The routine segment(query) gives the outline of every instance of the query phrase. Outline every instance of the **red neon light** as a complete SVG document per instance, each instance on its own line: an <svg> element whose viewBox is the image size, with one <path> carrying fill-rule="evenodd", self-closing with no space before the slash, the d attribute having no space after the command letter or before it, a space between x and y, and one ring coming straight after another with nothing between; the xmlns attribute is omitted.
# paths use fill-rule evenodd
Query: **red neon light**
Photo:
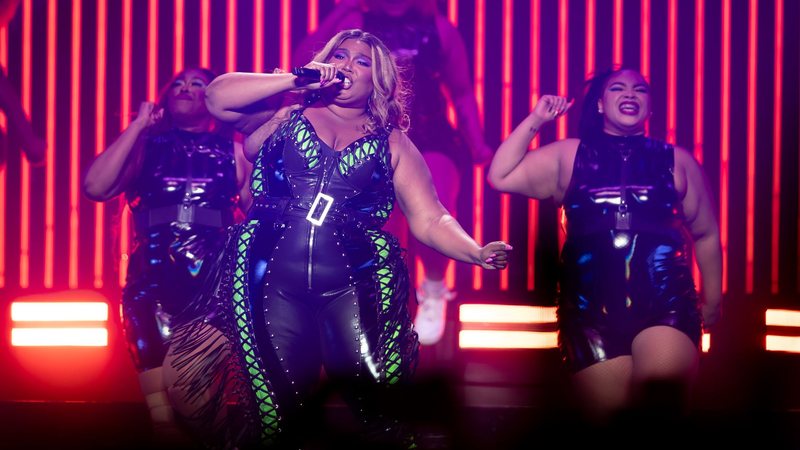
<svg viewBox="0 0 800 450"><path fill-rule="evenodd" d="M45 288L53 288L54 264L54 233L55 211L55 156L56 84L56 68L57 4L55 0L49 0L48 5L48 16L47 53L46 102L47 106L46 113L47 120L46 129L47 143L45 173L45 219L44 278L43 283Z"/></svg>
<svg viewBox="0 0 800 450"><path fill-rule="evenodd" d="M756 121L757 65L758 0L750 0L748 40L748 94L747 128L748 132L747 145L747 195L746 242L746 260L745 289L748 294L753 292L754 235L755 198L756 158Z"/></svg>
<svg viewBox="0 0 800 450"><path fill-rule="evenodd" d="M281 7L280 30L281 39L280 46L280 68L285 71L288 71L291 63L291 0L281 0Z"/></svg>
<svg viewBox="0 0 800 450"><path fill-rule="evenodd" d="M651 33L651 29L650 0L641 0L641 10L640 14L641 26L640 68L641 72L646 81L650 82L650 63Z"/></svg>
<svg viewBox="0 0 800 450"><path fill-rule="evenodd" d="M612 63L614 68L617 68L621 66L623 61L623 49L622 45L623 35L623 19L624 15L623 10L623 0L614 0L613 9L613 38Z"/></svg>
<svg viewBox="0 0 800 450"><path fill-rule="evenodd" d="M177 73L183 70L184 64L184 0L175 0L174 9L174 19L175 24L174 35L174 68L173 72Z"/></svg>
<svg viewBox="0 0 800 450"><path fill-rule="evenodd" d="M102 0L97 0L97 44L96 67L97 92L95 100L95 118L97 125L95 129L95 155L99 155L105 149L105 133L106 67L107 19L106 12L106 2ZM98 289L103 287L104 259L104 239L105 235L104 214L105 205L101 202L95 202L95 216L93 286Z"/></svg>
<svg viewBox="0 0 800 450"><path fill-rule="evenodd" d="M70 138L70 226L68 286L72 289L77 288L78 284L79 225L80 175L80 129L79 122L81 92L80 88L81 46L82 41L81 28L82 17L81 2L73 2L72 21L71 85Z"/></svg>
<svg viewBox="0 0 800 450"><path fill-rule="evenodd" d="M695 91L695 96L694 139L694 157L702 166L703 162L703 144L704 138L703 134L704 96L704 0L696 0L695 23L695 83L694 87ZM702 280L697 262L693 257L693 279L696 280L698 289L702 289Z"/></svg>
<svg viewBox="0 0 800 450"><path fill-rule="evenodd" d="M6 167L4 164L0 169L0 288L5 287L5 247L6 225L6 186L7 176ZM8 57L8 29L6 25L0 28L0 65L3 71L7 73ZM0 131L5 134L7 133L7 118L4 113L0 112Z"/></svg>
<svg viewBox="0 0 800 450"><path fill-rule="evenodd" d="M210 0L201 0L200 19L200 65L205 68L210 68Z"/></svg>
<svg viewBox="0 0 800 450"><path fill-rule="evenodd" d="M540 49L539 38L541 34L540 9L540 0L531 0L531 23L530 46L531 50L530 65L530 109L532 110L538 101L540 93ZM535 290L535 253L537 245L538 225L538 200L532 199L528 199L528 236L526 252L526 286L529 291ZM539 146L539 138L537 134L531 142L531 150Z"/></svg>
<svg viewBox="0 0 800 450"><path fill-rule="evenodd" d="M502 88L501 139L505 140L511 132L511 124L513 93L513 4L513 0L505 0L503 4L502 72ZM510 225L511 203L509 194L500 194L500 234L501 240L508 242L510 238ZM500 290L508 290L509 280L508 270L500 271Z"/></svg>
<svg viewBox="0 0 800 450"><path fill-rule="evenodd" d="M474 239L478 244L482 244L483 240L483 227L484 209L483 205L484 191L484 171L482 166L475 165L473 169L474 199L473 205L474 215ZM480 266L475 265L473 268L473 290L482 290L483 270Z"/></svg>
<svg viewBox="0 0 800 450"><path fill-rule="evenodd" d="M484 119L485 47L485 0L476 0L475 7L475 94L481 126L484 124ZM474 238L479 244L483 242L483 228L484 172L482 167L476 165L473 169L474 200L473 209L474 213L473 220ZM473 266L473 290L482 290L483 272L479 266Z"/></svg>
<svg viewBox="0 0 800 450"><path fill-rule="evenodd" d="M131 111L131 69L132 23L132 7L131 0L124 0L123 5L122 44L121 99L120 130L126 129L129 124L129 111ZM129 226L129 220L130 212L120 196L120 206L121 210L119 243L120 251L120 264L118 282L120 286L124 286L127 271L130 233ZM182 1L177 1L176 6L176 17L182 17ZM177 16L178 3L181 3L181 16Z"/></svg>
<svg viewBox="0 0 800 450"><path fill-rule="evenodd" d="M772 214L771 247L771 291L774 295L779 291L779 260L780 210L781 184L782 110L781 105L783 97L782 83L783 63L783 32L784 28L783 15L783 0L776 0L775 7L774 55L775 65L774 69L773 134Z"/></svg>
<svg viewBox="0 0 800 450"><path fill-rule="evenodd" d="M264 71L264 16L264 4L263 0L254 0L254 16L253 67L254 72L260 73Z"/></svg>
<svg viewBox="0 0 800 450"><path fill-rule="evenodd" d="M677 0L670 0L668 4L668 47L667 88L667 141L673 144L676 142L676 125L677 121L676 110L677 80Z"/></svg>
<svg viewBox="0 0 800 450"><path fill-rule="evenodd" d="M730 93L731 47L731 7L730 0L723 0L722 7L722 48L721 63L722 67L721 74L721 116L720 159L720 236L722 248L722 287L723 293L727 292L728 282L728 239L729 169L730 143L730 102L729 97Z"/></svg>
<svg viewBox="0 0 800 450"><path fill-rule="evenodd" d="M21 288L28 288L30 283L30 166L26 158L21 158L20 201L20 279L19 283ZM23 108L28 116L31 117L32 80L32 0L23 0L22 17L22 77L21 100Z"/></svg>
<svg viewBox="0 0 800 450"><path fill-rule="evenodd" d="M457 0L448 0L448 11L447 15L450 22L456 27L458 26ZM453 128L457 128L458 124L457 119L457 115L454 107L452 103L448 97L447 104L447 115L448 121Z"/></svg>
<svg viewBox="0 0 800 450"><path fill-rule="evenodd" d="M308 14L307 33L315 32L318 26L319 14L319 9L318 0L308 0Z"/></svg>
<svg viewBox="0 0 800 450"><path fill-rule="evenodd" d="M228 7L227 18L226 43L227 41L226 65L226 69L228 72L232 72L236 70L236 0L228 0L227 7Z"/></svg>
<svg viewBox="0 0 800 450"><path fill-rule="evenodd" d="M585 28L586 32L585 37L585 41L586 49L584 57L584 71L586 79L590 78L594 72L595 68L596 37L595 24L596 19L595 0L585 0Z"/></svg>
<svg viewBox="0 0 800 450"><path fill-rule="evenodd" d="M157 58L158 46L158 4L157 0L150 0L148 4L148 35L147 54L148 66L147 73L147 100L155 103L157 95L157 74L158 62Z"/></svg>
<svg viewBox="0 0 800 450"><path fill-rule="evenodd" d="M559 96L567 97L568 63L568 0L559 0L559 28L558 33L559 37L558 48L558 73L557 90ZM565 139L567 134L567 119L566 115L562 115L557 121L557 140ZM563 245L566 238L564 227L558 226L558 232L559 252ZM563 208L558 208L559 224L563 219Z"/></svg>

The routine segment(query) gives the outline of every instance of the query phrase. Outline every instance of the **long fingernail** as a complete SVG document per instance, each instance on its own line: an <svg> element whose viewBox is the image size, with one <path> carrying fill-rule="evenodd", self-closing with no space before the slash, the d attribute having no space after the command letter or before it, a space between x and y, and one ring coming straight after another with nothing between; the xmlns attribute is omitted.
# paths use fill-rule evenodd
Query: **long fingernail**
<svg viewBox="0 0 800 450"><path fill-rule="evenodd" d="M491 258L488 258L484 261L487 263L491 263L493 260L493 258L489 257Z"/></svg>

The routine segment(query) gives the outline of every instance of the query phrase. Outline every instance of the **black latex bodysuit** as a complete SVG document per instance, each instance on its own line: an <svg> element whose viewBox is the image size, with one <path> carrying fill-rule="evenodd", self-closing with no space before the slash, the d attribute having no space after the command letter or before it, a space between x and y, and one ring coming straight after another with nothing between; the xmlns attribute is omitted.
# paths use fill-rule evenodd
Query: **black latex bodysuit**
<svg viewBox="0 0 800 450"><path fill-rule="evenodd" d="M459 134L454 130L447 118L447 102L442 90L443 82L442 64L445 60L442 44L436 24L436 16L427 16L411 11L402 16L394 17L374 12L364 13L364 30L374 34L380 38L391 51L395 58L403 78L410 81L409 91L413 93L407 104L410 121L409 136L422 153L435 152L444 154L454 162L462 174L470 173L471 157Z"/></svg>
<svg viewBox="0 0 800 450"><path fill-rule="evenodd" d="M194 375L235 373L233 387L222 394L233 396L232 402L244 408L244 421L232 416L215 437L243 445L272 444L286 436L288 430L306 434L296 416L318 386L322 367L329 380L344 388L344 398L357 409L360 418L369 423L379 405L370 402L363 389L393 385L409 379L416 365L417 341L407 308L408 275L402 252L395 237L382 230L395 202L387 130L364 136L337 153L317 137L316 131L300 109L295 111L263 144L256 161L251 182L254 204L245 222L233 228L211 309L218 307L215 320L228 339L232 357L223 361L213 360ZM189 333L188 352L194 347Z"/></svg>
<svg viewBox="0 0 800 450"><path fill-rule="evenodd" d="M571 182L564 199L564 206L567 218L567 237L562 253L562 272L558 312L560 349L571 371L578 371L595 363L631 353L631 341L643 329L657 325L671 326L684 332L698 345L701 334L701 318L698 307L680 201L674 185L674 150L671 145L641 136L619 137L604 134L590 142L581 141L576 155Z"/></svg>
<svg viewBox="0 0 800 450"><path fill-rule="evenodd" d="M195 133L174 129L147 138L144 145L145 157L140 174L126 193L136 227L134 248L130 258L122 303L122 316L125 335L137 369L141 371L161 366L166 352L165 340L172 334L171 317L181 311L197 292L207 271L203 263L210 257L216 257L224 242L226 226L232 224L238 193L232 141L211 133Z"/></svg>

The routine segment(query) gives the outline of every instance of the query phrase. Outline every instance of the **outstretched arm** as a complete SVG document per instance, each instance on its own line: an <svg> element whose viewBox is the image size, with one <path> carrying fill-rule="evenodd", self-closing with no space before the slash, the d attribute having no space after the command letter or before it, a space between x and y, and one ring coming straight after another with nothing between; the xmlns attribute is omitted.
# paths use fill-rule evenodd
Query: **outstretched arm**
<svg viewBox="0 0 800 450"><path fill-rule="evenodd" d="M112 144L91 163L84 178L83 189L86 196L94 201L103 201L111 199L126 190L130 183L139 173L143 159L142 140L145 130L163 117L163 109L157 109L153 102L142 102L137 116Z"/></svg>
<svg viewBox="0 0 800 450"><path fill-rule="evenodd" d="M540 199L559 197L563 190L561 159L566 150L576 147L577 142L572 139L557 141L531 152L527 152L530 142L543 126L567 111L573 105L563 97L545 95L538 101L533 110L513 131L499 147L492 160L487 176L489 183L499 191L523 194L529 197Z"/></svg>
<svg viewBox="0 0 800 450"><path fill-rule="evenodd" d="M701 167L689 152L684 149L676 147L675 152L676 186L679 191L685 192L682 202L683 211L694 242L696 260L701 273L702 281L702 311L705 328L711 328L718 322L722 312L722 257L719 228L714 205L711 188Z"/></svg>
<svg viewBox="0 0 800 450"><path fill-rule="evenodd" d="M469 263L479 265L487 269L502 269L506 267L511 246L498 240L481 247L448 212L440 202L434 188L429 170L422 156L406 134L395 130L390 137L390 146L393 159L394 173L393 181L397 195L398 203L408 221L411 232L419 241L450 258Z"/></svg>

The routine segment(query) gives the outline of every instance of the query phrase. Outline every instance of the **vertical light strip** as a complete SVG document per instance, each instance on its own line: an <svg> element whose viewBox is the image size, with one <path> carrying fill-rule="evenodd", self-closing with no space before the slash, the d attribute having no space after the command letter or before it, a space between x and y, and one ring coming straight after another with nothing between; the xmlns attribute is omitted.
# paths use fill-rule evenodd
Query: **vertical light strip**
<svg viewBox="0 0 800 450"><path fill-rule="evenodd" d="M596 4L595 0L585 0L585 40L584 69L585 79L589 79L593 75L595 70L596 36L596 27L595 23L596 19Z"/></svg>
<svg viewBox="0 0 800 450"><path fill-rule="evenodd" d="M210 0L201 0L200 9L200 58L199 58L201 67L206 68L210 68L211 65L210 60Z"/></svg>
<svg viewBox="0 0 800 450"><path fill-rule="evenodd" d="M449 0L447 8L447 15L448 19L453 26L457 28L458 26L458 4L457 0ZM454 107L451 101L448 98L447 105L447 112L448 122L456 129L458 125L457 120L457 115Z"/></svg>
<svg viewBox="0 0 800 450"><path fill-rule="evenodd" d="M568 96L568 35L568 0L559 0L558 23L558 60L557 89L558 95L564 97ZM557 211L558 217L558 236L559 252L563 245L566 237L564 226L564 212L563 207L559 207ZM562 115L557 121L557 139L559 140L567 138L567 119L566 115Z"/></svg>
<svg viewBox="0 0 800 450"><path fill-rule="evenodd" d="M107 25L106 6L106 0L97 0L97 10L96 27L97 31L96 78L95 117L95 155L99 155L105 149L105 135L106 67ZM105 204L101 202L95 202L95 216L93 286L98 289L103 287L104 267L104 241L105 233L104 218Z"/></svg>
<svg viewBox="0 0 800 450"><path fill-rule="evenodd" d="M694 94L695 98L694 113L694 145L693 154L698 163L702 165L703 161L704 135L703 136L704 100L704 24L705 20L704 15L705 0L696 0L695 7L695 33ZM702 280L696 258L693 258L693 278L697 285L698 289L702 289Z"/></svg>
<svg viewBox="0 0 800 450"><path fill-rule="evenodd" d="M232 72L236 70L236 17L237 15L236 0L228 0L227 7L227 18L226 41L227 45L226 58L226 72Z"/></svg>
<svg viewBox="0 0 800 450"><path fill-rule="evenodd" d="M720 236L722 248L722 287L723 293L727 292L728 284L728 237L729 225L728 221L729 187L730 128L730 100L731 40L731 0L723 0L722 7L722 20L721 91L720 95L721 101L721 112L720 161Z"/></svg>
<svg viewBox="0 0 800 450"><path fill-rule="evenodd" d="M615 69L621 67L623 60L623 21L624 17L623 4L623 0L614 0L613 7L613 28L612 35L613 33L612 52L612 64Z"/></svg>
<svg viewBox="0 0 800 450"><path fill-rule="evenodd" d="M158 43L158 0L149 0L148 5L148 30L147 53L147 92L146 97L148 101L156 102L157 93Z"/></svg>
<svg viewBox="0 0 800 450"><path fill-rule="evenodd" d="M485 0L476 0L475 6L475 93L481 127L484 123L485 62ZM473 169L474 186L473 209L474 213L473 220L474 238L480 245L483 241L483 212L484 183L483 168L476 165ZM482 290L483 271L477 264L473 269L473 290Z"/></svg>
<svg viewBox="0 0 800 450"><path fill-rule="evenodd" d="M640 72L647 82L650 83L650 73L651 59L650 61L651 51L651 0L641 0L640 20L641 24L641 36L640 59Z"/></svg>
<svg viewBox="0 0 800 450"><path fill-rule="evenodd" d="M319 14L319 0L308 0L308 12L307 33L310 34L314 32L318 28Z"/></svg>
<svg viewBox="0 0 800 450"><path fill-rule="evenodd" d="M21 157L20 162L20 276L19 284L21 288L29 288L30 282L30 165L26 157ZM22 62L21 99L22 105L28 117L32 116L32 11L32 0L24 0L22 4Z"/></svg>
<svg viewBox="0 0 800 450"><path fill-rule="evenodd" d="M183 70L184 64L184 5L185 7L184 0L175 0L174 7L174 21L175 25L174 34L174 68L173 72L177 73Z"/></svg>
<svg viewBox="0 0 800 450"><path fill-rule="evenodd" d="M531 0L530 7L531 18L530 43L530 80L530 111L534 108L539 99L540 93L540 43L541 29L540 0ZM535 290L535 275L536 271L535 260L535 254L537 246L539 206L538 200L532 198L527 201L528 205L528 236L526 252L526 287L529 292ZM538 148L540 139L538 133L531 142L531 149Z"/></svg>
<svg viewBox="0 0 800 450"><path fill-rule="evenodd" d="M48 5L47 22L48 26L47 39L46 110L46 135L47 143L45 173L45 210L44 265L43 283L45 288L53 288L54 264L55 193L55 174L56 164L55 153L56 131L56 113L57 33L57 0L49 0Z"/></svg>
<svg viewBox="0 0 800 450"><path fill-rule="evenodd" d="M78 267L80 218L79 213L80 187L80 103L81 99L80 80L82 55L81 51L82 39L81 29L82 25L82 17L81 0L73 0L72 19L71 85L70 138L70 226L69 260L68 286L72 289L78 288Z"/></svg>
<svg viewBox="0 0 800 450"><path fill-rule="evenodd" d="M132 42L132 0L124 0L122 15L122 40L121 75L120 130L125 130L129 125L131 106L131 64ZM120 251L120 262L118 278L119 286L124 286L128 265L130 232L129 227L129 220L130 212L125 203L124 195L119 197L120 221L119 245Z"/></svg>
<svg viewBox="0 0 800 450"><path fill-rule="evenodd" d="M448 264L445 271L445 282L447 287L452 290L455 289L456 281L456 270L455 261L451 260ZM454 27L458 28L458 5L457 0L449 0L447 7L447 15L448 19ZM448 121L452 127L457 128L458 126L457 116L452 102L448 97L447 102L447 113ZM417 279L422 280L422 278Z"/></svg>
<svg viewBox="0 0 800 450"><path fill-rule="evenodd" d="M754 236L756 157L756 115L757 105L756 101L757 87L757 61L758 21L758 0L750 0L749 5L748 48L748 56L747 143L747 190L746 199L747 203L746 232L746 262L745 287L746 293L753 293L754 249Z"/></svg>
<svg viewBox="0 0 800 450"><path fill-rule="evenodd" d="M677 85L677 25L678 20L677 13L677 0L669 0L668 4L667 55L667 120L666 141L672 144L676 144L676 132L677 120L676 107Z"/></svg>
<svg viewBox="0 0 800 450"><path fill-rule="evenodd" d="M264 70L264 12L264 0L254 0L254 19L253 64L253 71L261 74Z"/></svg>
<svg viewBox="0 0 800 450"><path fill-rule="evenodd" d="M781 213L780 209L781 187L782 110L783 92L782 86L783 78L783 33L784 29L783 12L783 0L775 0L774 60L773 134L773 163L772 186L772 220L771 243L771 292L776 295L779 290L779 256L780 219Z"/></svg>
<svg viewBox="0 0 800 450"><path fill-rule="evenodd" d="M280 68L285 71L289 71L291 62L291 0L281 0L280 33L281 38L280 47Z"/></svg>
<svg viewBox="0 0 800 450"><path fill-rule="evenodd" d="M0 288L4 288L6 284L6 278L5 274L6 264L5 254L6 246L6 221L7 213L6 209L7 175L7 164L0 166ZM0 29L0 68L6 73L8 73L8 27L3 25ZM0 110L0 132L7 135L8 123L6 115Z"/></svg>
<svg viewBox="0 0 800 450"><path fill-rule="evenodd" d="M511 123L513 96L512 90L513 86L513 0L504 0L503 7L502 58L502 100L501 123L501 140L505 140L511 132ZM500 238L505 242L510 242L510 223L511 207L510 194L500 194ZM509 270L502 270L500 274L500 290L505 291L509 289Z"/></svg>
<svg viewBox="0 0 800 450"><path fill-rule="evenodd" d="M641 0L641 9L640 13L641 29L640 65L640 70L642 75L649 84L651 81L651 0ZM650 121L648 117L645 123L645 133L649 135L650 127Z"/></svg>

